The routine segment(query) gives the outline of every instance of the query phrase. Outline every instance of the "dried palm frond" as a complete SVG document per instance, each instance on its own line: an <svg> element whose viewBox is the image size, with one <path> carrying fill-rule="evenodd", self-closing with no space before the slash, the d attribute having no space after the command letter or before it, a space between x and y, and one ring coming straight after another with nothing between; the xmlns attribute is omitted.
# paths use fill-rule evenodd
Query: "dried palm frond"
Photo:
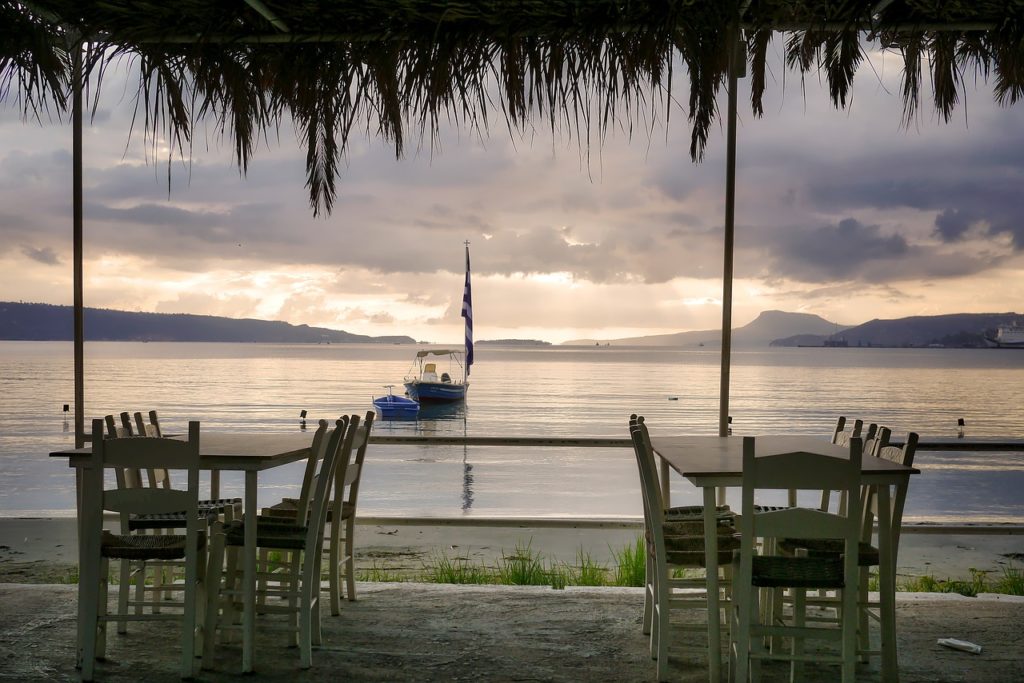
<svg viewBox="0 0 1024 683"><path fill-rule="evenodd" d="M68 105L74 47L84 40L92 45L84 70L98 84L107 65L128 55L138 66L137 116L147 136L167 138L178 151L188 150L196 121L212 117L218 132L231 139L239 168L245 172L258 139L290 117L307 152L307 183L314 212L331 211L338 168L355 131L387 141L401 157L412 135L434 147L445 122L483 133L498 114L511 132L524 132L538 119L557 132L567 131L586 152L615 125L630 130L639 117L670 117L673 67L680 63L688 73L687 117L691 128L690 156L703 158L738 28L747 31L752 110L761 116L770 38L784 31L786 63L801 74L823 73L835 107L847 107L854 73L862 59L866 31L903 56L904 120L913 120L921 97L923 63L930 64L935 106L946 120L963 96L965 74L993 75L996 102L1009 106L1024 97L1024 0L680 0L264 0L255 7L240 0L34 0L30 3L0 0L0 101L16 101L28 115L49 106L60 115Z"/></svg>

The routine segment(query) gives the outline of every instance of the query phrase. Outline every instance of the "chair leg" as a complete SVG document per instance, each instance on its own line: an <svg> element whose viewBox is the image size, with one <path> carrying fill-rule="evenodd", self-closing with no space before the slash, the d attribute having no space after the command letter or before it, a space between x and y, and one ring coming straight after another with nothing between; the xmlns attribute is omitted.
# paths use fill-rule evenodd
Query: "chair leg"
<svg viewBox="0 0 1024 683"><path fill-rule="evenodd" d="M101 560L100 577L97 594L97 630L96 657L99 659L105 659L106 646L107 640L107 624L104 618L107 616L108 610L109 561L105 558Z"/></svg>
<svg viewBox="0 0 1024 683"><path fill-rule="evenodd" d="M293 615L298 617L298 637L300 653L300 668L307 669L312 666L312 605L314 598L319 599L319 576L314 574L314 569L317 564L316 558L310 557L300 576L298 572L298 567L294 566L295 571L293 575L296 587L301 586L301 592L297 614L293 612ZM297 559L299 553L294 553ZM294 630L291 635L294 639Z"/></svg>
<svg viewBox="0 0 1024 683"><path fill-rule="evenodd" d="M140 616L144 613L145 591L145 583L147 571L147 565L145 561L139 562L134 574L135 594L135 615Z"/></svg>
<svg viewBox="0 0 1024 683"><path fill-rule="evenodd" d="M646 559L645 598L643 612L643 629L642 633L646 635L651 633L653 613L653 597L651 583L654 571L651 554L645 547Z"/></svg>
<svg viewBox="0 0 1024 683"><path fill-rule="evenodd" d="M807 593L806 589L800 588L792 589L793 597L793 623L796 628L803 628L806 624L806 597ZM793 656L802 656L805 651L805 640L801 637L793 637L791 647ZM791 664L791 681L798 681L803 679L804 664L794 660Z"/></svg>
<svg viewBox="0 0 1024 683"><path fill-rule="evenodd" d="M202 662L203 668L210 668L215 647L220 608L220 590L223 571L224 550L223 537L214 539L209 555L205 589L206 604L204 618L202 654Z"/></svg>
<svg viewBox="0 0 1024 683"><path fill-rule="evenodd" d="M195 592L192 600L196 607L195 624L193 642L194 657L200 659L199 666L193 666L195 674L201 669L202 657L204 652L205 640L206 614L208 589L209 585L209 554L212 549L208 545L204 552L201 548L197 562L198 579Z"/></svg>
<svg viewBox="0 0 1024 683"><path fill-rule="evenodd" d="M858 610L859 616L858 632L859 636L859 648L862 652L859 657L859 661L863 663L867 662L869 658L865 651L870 650L870 641L869 598L868 591L869 573L867 567L861 569L860 580L858 587L859 597L859 606Z"/></svg>
<svg viewBox="0 0 1024 683"><path fill-rule="evenodd" d="M270 564L269 550L265 548L260 548L258 552L258 566L260 569L260 574L257 580L257 605L261 607L266 604L266 593L268 586L268 580L265 574L269 572Z"/></svg>
<svg viewBox="0 0 1024 683"><path fill-rule="evenodd" d="M118 561L119 567L118 608L118 616L127 615L129 607L130 592L132 588L131 572L130 561L122 559ZM117 622L117 632L121 634L127 633L127 621L122 620Z"/></svg>
<svg viewBox="0 0 1024 683"><path fill-rule="evenodd" d="M100 566L102 562L97 558L96 562L89 562L80 569L79 602L80 634L82 641L80 645L80 663L82 681L93 681L97 648L98 626L98 598L97 594L100 590Z"/></svg>
<svg viewBox="0 0 1024 683"><path fill-rule="evenodd" d="M750 633L753 619L757 612L757 606L753 604L753 586L742 585L735 595L735 612L737 616L733 636L734 644L734 665L733 669L735 673L733 680L737 683L747 683L750 675ZM745 603L750 607L744 608Z"/></svg>
<svg viewBox="0 0 1024 683"><path fill-rule="evenodd" d="M181 657L180 674L182 678L191 678L195 672L195 649L197 614L197 601L198 595L196 590L199 584L198 565L200 560L193 553L186 557L185 582L183 597L183 611L180 636L181 646ZM160 596L163 591L158 591L155 595ZM158 571L162 570L158 566Z"/></svg>
<svg viewBox="0 0 1024 683"><path fill-rule="evenodd" d="M859 611L857 605L857 598L860 591L850 591L842 589L842 630L842 683L854 683L855 677L855 668L857 657L857 644L858 640L857 625L859 618Z"/></svg>
<svg viewBox="0 0 1024 683"><path fill-rule="evenodd" d="M330 532L328 554L328 575L330 607L331 613L334 617L340 614L340 602L342 589L341 584L341 559L339 555L341 550L340 533L341 526L345 523L343 519L331 517L330 526ZM336 511L334 517L340 517L340 511Z"/></svg>
<svg viewBox="0 0 1024 683"><path fill-rule="evenodd" d="M301 566L301 551L293 551L289 560L289 586L287 602L288 602L290 627L289 632L289 646L293 647L297 645L303 648L301 633L303 627L301 613L304 608L302 597Z"/></svg>
<svg viewBox="0 0 1024 683"><path fill-rule="evenodd" d="M656 589L654 603L654 615L655 623L652 628L657 661L658 681L669 681L669 657L668 652L670 621L670 591L667 569L663 564L659 563L656 573Z"/></svg>
<svg viewBox="0 0 1024 683"><path fill-rule="evenodd" d="M356 601L356 589L354 563L354 538L355 518L354 513L346 520L345 537L344 541L345 545L345 572L347 587L347 599L350 601Z"/></svg>

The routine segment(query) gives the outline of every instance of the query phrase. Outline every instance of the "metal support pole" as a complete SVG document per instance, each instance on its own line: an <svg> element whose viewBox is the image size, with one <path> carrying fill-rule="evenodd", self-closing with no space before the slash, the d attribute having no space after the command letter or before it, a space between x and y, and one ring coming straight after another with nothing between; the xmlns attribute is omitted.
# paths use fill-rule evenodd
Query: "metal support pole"
<svg viewBox="0 0 1024 683"><path fill-rule="evenodd" d="M82 170L83 140L83 81L82 44L76 44L73 48L72 103L73 153L73 282L74 326L74 369L75 441L76 449L85 445L84 400L84 331L83 260L83 174Z"/></svg>
<svg viewBox="0 0 1024 683"><path fill-rule="evenodd" d="M729 436L729 406L732 312L735 200L736 150L737 89L739 67L738 40L738 29L734 28L729 37L728 87L726 181L725 204L722 320L720 391L719 436Z"/></svg>

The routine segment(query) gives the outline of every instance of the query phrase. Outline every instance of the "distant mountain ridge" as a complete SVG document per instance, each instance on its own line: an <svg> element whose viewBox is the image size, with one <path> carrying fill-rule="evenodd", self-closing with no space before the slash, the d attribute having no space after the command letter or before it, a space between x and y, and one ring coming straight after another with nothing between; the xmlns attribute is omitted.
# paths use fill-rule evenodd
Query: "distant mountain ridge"
<svg viewBox="0 0 1024 683"><path fill-rule="evenodd" d="M744 326L732 330L732 342L733 346L766 346L776 339L797 334L820 335L828 335L845 330L848 326L839 325L812 314L796 313L772 310L762 312L756 319ZM648 346L721 346L721 333L719 329L714 329L608 340L574 340L563 343L567 345L593 345L608 342L615 345Z"/></svg>
<svg viewBox="0 0 1024 683"><path fill-rule="evenodd" d="M875 319L856 326L840 325L816 315L778 311L765 311L749 324L732 330L732 344L736 347L777 346L833 346L922 347L933 346L979 348L991 346L986 340L986 336L993 336L997 328L1024 320L1024 316L1017 313L948 314L933 316L917 316L888 320ZM563 342L567 345L603 346L607 344L637 346L718 347L721 342L720 329L607 340L584 339Z"/></svg>
<svg viewBox="0 0 1024 683"><path fill-rule="evenodd" d="M817 337L806 335L778 339L771 343L775 346L822 346L827 342L844 342L846 346L923 347L931 346L981 348L990 346L985 336L992 336L997 327L1014 324L1023 317L1016 312L1002 313L952 314L932 316L916 316L887 320L875 319L826 337Z"/></svg>
<svg viewBox="0 0 1024 683"><path fill-rule="evenodd" d="M406 336L388 336L374 337L325 328L291 324L284 322L188 314L169 314L120 311L107 309L84 308L84 332L87 341L171 341L216 342L305 343L416 343L413 338ZM36 303L0 302L0 340L68 341L73 339L73 307Z"/></svg>

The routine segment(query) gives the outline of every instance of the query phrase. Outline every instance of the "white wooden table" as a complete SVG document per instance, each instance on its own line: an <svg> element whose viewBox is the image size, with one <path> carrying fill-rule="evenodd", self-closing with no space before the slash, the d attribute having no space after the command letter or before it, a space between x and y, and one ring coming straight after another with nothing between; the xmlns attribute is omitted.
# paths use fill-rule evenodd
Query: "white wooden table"
<svg viewBox="0 0 1024 683"><path fill-rule="evenodd" d="M716 488L742 487L743 438L739 437L697 436L651 436L652 447L661 460L661 480L665 505L670 506L669 470L674 470L703 490L708 608L709 680L718 683L721 675L721 653L716 520ZM882 632L895 634L895 582L896 562L890 516L890 487L907 487L910 475L920 470L879 458L866 457L862 467L862 482L866 485L878 485L879 573ZM848 447L834 445L821 438L812 436L758 436L756 440L756 456L799 451L845 458L849 456ZM898 661L895 638L888 642L882 641L882 681L898 681Z"/></svg>
<svg viewBox="0 0 1024 683"><path fill-rule="evenodd" d="M265 470L309 457L312 435L304 433L229 433L201 432L200 437L200 469L211 471L214 476L222 471L241 471L245 473L244 497L244 532L243 563L245 580L243 602L243 672L253 672L255 633L255 623L257 540L257 507L258 473ZM53 451L50 456L68 458L70 466L76 468L79 484L81 480L81 469L89 460L82 456L91 453L90 448ZM211 498L219 498L218 477L211 476Z"/></svg>

